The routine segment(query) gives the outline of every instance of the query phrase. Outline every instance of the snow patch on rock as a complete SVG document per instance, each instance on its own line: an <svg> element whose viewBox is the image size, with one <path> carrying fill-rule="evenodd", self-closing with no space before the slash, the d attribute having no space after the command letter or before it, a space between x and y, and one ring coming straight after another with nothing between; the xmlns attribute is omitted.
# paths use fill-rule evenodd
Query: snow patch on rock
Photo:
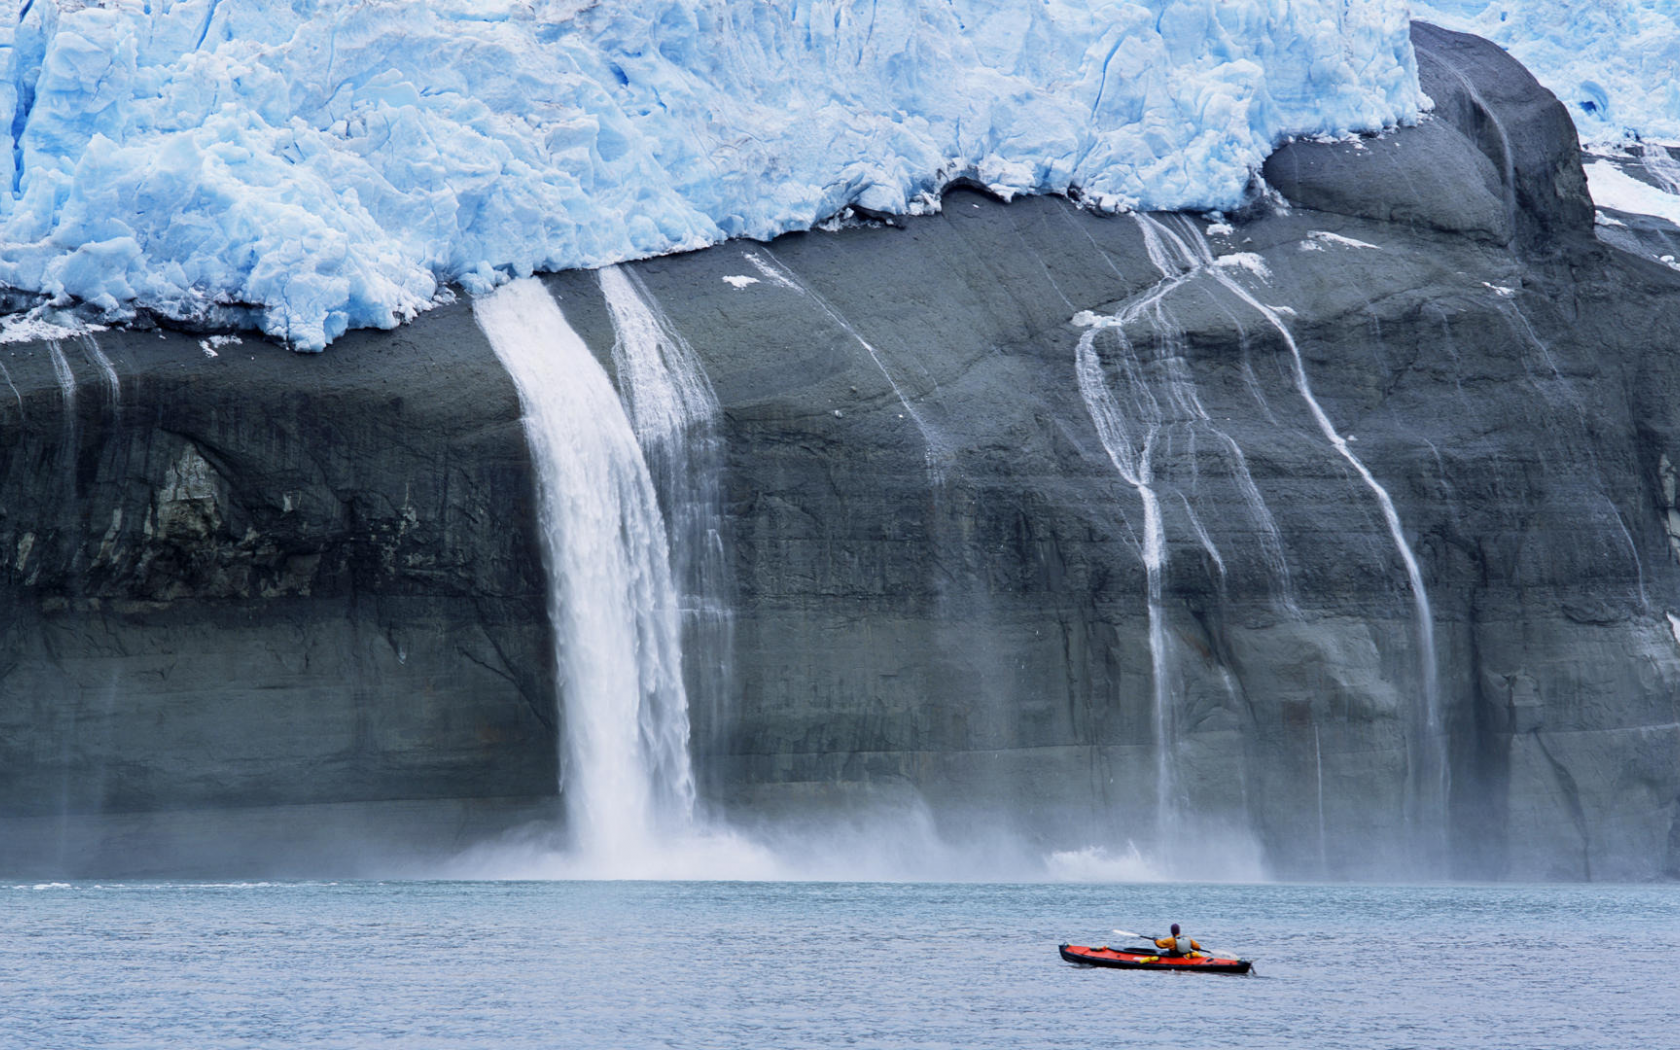
<svg viewBox="0 0 1680 1050"><path fill-rule="evenodd" d="M1584 165L1591 195L1596 206L1626 213L1646 215L1664 219L1680 227L1680 197L1628 175L1608 160L1598 159Z"/></svg>
<svg viewBox="0 0 1680 1050"><path fill-rule="evenodd" d="M1220 256L1214 260L1216 265L1226 269L1243 269L1264 280L1269 280L1271 273L1262 256L1252 252L1240 252Z"/></svg>
<svg viewBox="0 0 1680 1050"><path fill-rule="evenodd" d="M1308 237L1318 244L1358 249L1381 250L1379 246L1366 242L1328 231L1315 231L1309 231Z"/></svg>
<svg viewBox="0 0 1680 1050"><path fill-rule="evenodd" d="M204 354L211 359L217 357L221 348L231 345L239 345L243 342L240 337L233 335L215 335L200 341L199 345Z"/></svg>
<svg viewBox="0 0 1680 1050"><path fill-rule="evenodd" d="M60 340L107 330L106 326L84 323L72 317L60 314L49 317L47 311L36 310L26 313L0 317L0 344Z"/></svg>

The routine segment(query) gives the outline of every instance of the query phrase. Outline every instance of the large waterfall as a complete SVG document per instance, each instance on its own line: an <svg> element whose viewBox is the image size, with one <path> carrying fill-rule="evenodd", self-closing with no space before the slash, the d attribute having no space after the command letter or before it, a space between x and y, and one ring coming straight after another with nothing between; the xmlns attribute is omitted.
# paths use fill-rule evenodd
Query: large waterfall
<svg viewBox="0 0 1680 1050"><path fill-rule="evenodd" d="M681 663L680 623L664 522L637 436L607 376L541 283L524 278L476 302L476 318L518 387L534 463L563 719L562 780L574 850L598 872L635 871L659 850L662 837L686 832L693 821L694 785L688 750L689 723Z"/></svg>

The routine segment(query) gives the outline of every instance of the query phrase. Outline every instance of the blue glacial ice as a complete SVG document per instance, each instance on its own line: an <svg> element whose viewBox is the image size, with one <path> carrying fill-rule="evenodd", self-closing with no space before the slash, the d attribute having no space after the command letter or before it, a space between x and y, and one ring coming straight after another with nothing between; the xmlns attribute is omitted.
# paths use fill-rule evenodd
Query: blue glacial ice
<svg viewBox="0 0 1680 1050"><path fill-rule="evenodd" d="M392 327L436 301L450 282L476 293L532 271L584 267L810 227L850 204L900 214L937 207L937 189L964 174L1005 195L1075 191L1105 206L1214 209L1238 203L1255 168L1282 136L1376 129L1416 119L1422 103L1401 0L823 0L772 4L738 0L112 0L24 0L13 25L0 27L0 127L10 127L13 149L0 152L0 284L123 320L142 308L178 320L252 324L302 350L320 349L350 327Z"/></svg>
<svg viewBox="0 0 1680 1050"><path fill-rule="evenodd" d="M1631 135L1680 144L1680 5L1674 0L1413 0L1413 16L1452 29L1474 33L1495 41L1526 65L1537 79L1567 104L1583 142L1614 143Z"/></svg>

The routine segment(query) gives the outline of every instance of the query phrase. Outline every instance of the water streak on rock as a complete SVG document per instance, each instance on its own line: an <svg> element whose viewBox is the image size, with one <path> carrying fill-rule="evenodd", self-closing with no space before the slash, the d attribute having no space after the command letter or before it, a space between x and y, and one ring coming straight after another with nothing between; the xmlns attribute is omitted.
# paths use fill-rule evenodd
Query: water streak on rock
<svg viewBox="0 0 1680 1050"><path fill-rule="evenodd" d="M888 369L877 347L867 339L821 295L775 256L766 247L760 252L745 252L744 256L750 264L774 284L795 291L811 300L827 318L863 348L921 434L927 449L927 463L936 483L941 480L942 464L951 451Z"/></svg>

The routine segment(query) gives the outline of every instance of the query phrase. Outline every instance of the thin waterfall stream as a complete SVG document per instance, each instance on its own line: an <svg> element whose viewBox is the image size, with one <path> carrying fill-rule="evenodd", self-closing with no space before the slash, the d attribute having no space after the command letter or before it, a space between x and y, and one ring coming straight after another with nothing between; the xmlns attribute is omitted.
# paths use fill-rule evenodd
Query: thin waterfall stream
<svg viewBox="0 0 1680 1050"><path fill-rule="evenodd" d="M1418 831L1436 840L1444 833L1446 804L1450 785L1438 685L1433 616L1419 563L1407 539L1392 497L1353 451L1346 438L1338 431L1314 396L1298 344L1277 310L1259 301L1218 264L1204 237L1187 218L1179 221L1185 235L1181 237L1152 216L1138 215L1136 219L1145 232L1146 243L1169 243L1193 273L1206 273L1228 292L1261 315L1279 335L1289 351L1295 385L1321 434L1355 471L1375 499L1403 564L1414 600L1422 697L1421 724L1412 734L1412 819Z"/></svg>
<svg viewBox="0 0 1680 1050"><path fill-rule="evenodd" d="M105 381L108 404L114 413L120 406L120 379L108 355L100 348L92 333L81 336L81 344L87 355L92 358Z"/></svg>
<svg viewBox="0 0 1680 1050"><path fill-rule="evenodd" d="M1290 353L1292 379L1318 430L1374 496L1404 568L1414 604L1421 698L1409 736L1408 812L1415 829L1429 839L1444 832L1448 776L1437 680L1433 618L1418 559L1408 543L1393 500L1331 422L1313 394L1300 350L1278 310L1263 304L1216 261L1211 247L1193 224L1181 219L1182 235L1153 216L1135 215L1147 255L1161 276L1110 317L1082 311L1073 322L1084 327L1076 348L1076 373L1080 391L1105 452L1121 478L1137 492L1144 509L1143 561L1145 570L1153 686L1151 707L1156 736L1157 831L1165 842L1180 824L1179 721L1163 602L1163 582L1168 556L1160 490L1177 488L1159 477L1154 461L1160 441L1177 426L1187 431L1194 475L1197 428L1209 432L1231 465L1232 480L1256 520L1261 551L1283 609L1298 616L1279 530L1250 474L1242 449L1205 411L1184 358L1185 346L1166 301L1174 291L1204 276L1258 314L1279 334ZM1156 358L1145 365L1126 330L1139 322L1148 326L1158 342ZM1109 369L1127 393L1125 407L1111 387L1096 340L1105 331L1114 335ZM1187 498L1179 491L1190 526L1205 550L1214 549ZM1322 760L1315 726L1314 745L1321 840L1323 836ZM1163 385L1160 398L1151 391L1152 383Z"/></svg>
<svg viewBox="0 0 1680 1050"><path fill-rule="evenodd" d="M1314 722L1313 733L1317 829L1318 863L1321 874L1327 872L1328 864L1324 799L1323 762L1319 726Z"/></svg>
<svg viewBox="0 0 1680 1050"><path fill-rule="evenodd" d="M925 444L927 465L936 482L942 479L943 463L950 453L947 443L932 426L886 365L878 348L861 334L858 329L821 295L765 247L759 251L743 252L743 257L769 281L806 297L837 327L853 340L864 350L920 433Z"/></svg>
<svg viewBox="0 0 1680 1050"><path fill-rule="evenodd" d="M1281 534L1250 473L1247 459L1238 443L1208 415L1186 363L1183 335L1167 307L1168 295L1200 275L1195 265L1177 265L1149 227L1144 227L1146 248L1161 277L1111 317L1082 312L1073 321L1085 327L1076 347L1076 374L1081 395L1107 456L1123 480L1137 492L1144 508L1143 562L1145 567L1152 683L1152 719L1156 738L1155 761L1157 841L1164 846L1184 834L1184 782L1178 767L1181 733L1173 655L1169 648L1163 593L1168 554L1161 496L1163 484L1156 476L1155 458L1162 437L1180 429L1188 438L1192 492L1196 488L1197 431L1213 435L1215 453L1228 462L1230 477L1255 521L1261 554L1282 607L1292 615L1296 610ZM1226 562L1182 489L1167 485L1178 497L1190 528L1213 563L1223 588ZM1112 334L1112 369L1127 392L1128 410L1111 389L1096 342L1103 331ZM1141 321L1155 337L1154 355L1146 365L1126 329ZM1160 398L1152 391L1151 373L1164 390Z"/></svg>
<svg viewBox="0 0 1680 1050"><path fill-rule="evenodd" d="M693 741L698 752L709 754L719 751L727 725L734 643L733 582L723 537L722 448L717 428L721 408L697 354L666 316L637 274L620 266L606 266L596 273L614 330L612 355L620 393L658 494L668 530L672 576L679 593L684 668L690 711L701 714L706 739ZM697 779L708 767L697 762Z"/></svg>
<svg viewBox="0 0 1680 1050"><path fill-rule="evenodd" d="M1157 838L1163 846L1176 825L1176 733L1162 603L1162 579L1166 558L1160 502L1153 487L1153 451L1160 429L1160 408L1135 372L1135 358L1130 353L1130 344L1121 339L1139 397L1133 399L1139 434L1109 388L1093 345L1099 328L1090 328L1080 338L1076 352L1076 372L1081 393L1106 453L1118 473L1138 494L1144 509L1143 561L1146 575L1148 636L1152 675L1152 711L1157 737L1155 774Z"/></svg>

